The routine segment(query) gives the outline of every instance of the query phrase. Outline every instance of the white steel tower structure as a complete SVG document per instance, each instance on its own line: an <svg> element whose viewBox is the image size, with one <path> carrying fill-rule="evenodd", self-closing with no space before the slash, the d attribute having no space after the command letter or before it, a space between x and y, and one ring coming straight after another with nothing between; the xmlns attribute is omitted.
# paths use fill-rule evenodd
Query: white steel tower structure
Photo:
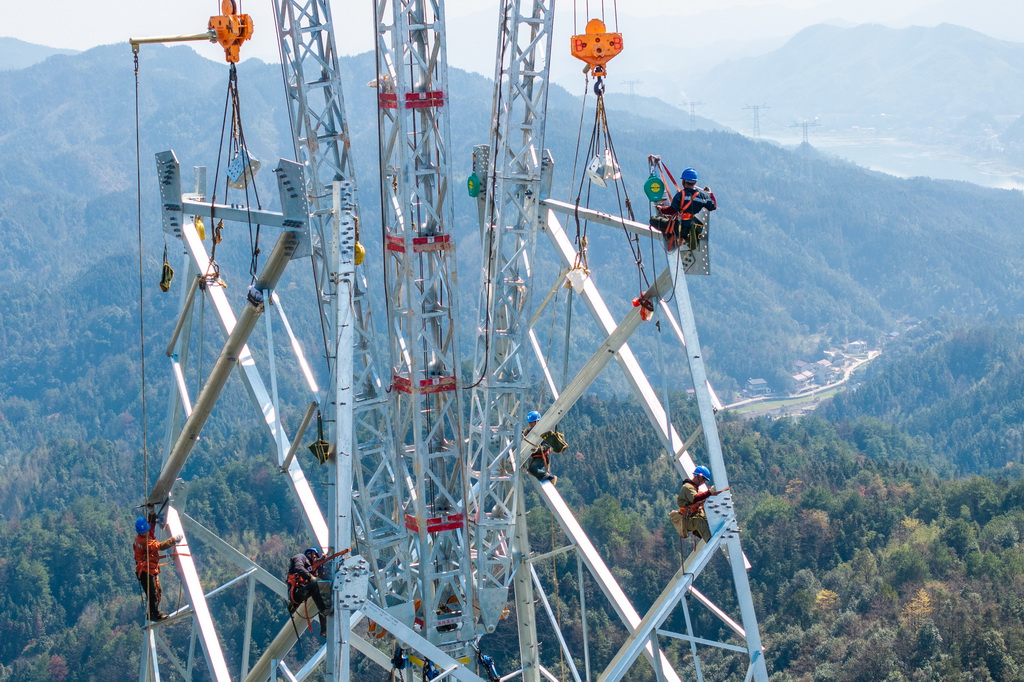
<svg viewBox="0 0 1024 682"><path fill-rule="evenodd" d="M685 349L700 414L700 428L683 442L626 342L641 323L638 309L616 324L595 283L585 272L570 279L606 339L566 386L555 386L531 327L540 312L532 303L534 248L542 232L563 264L556 288L580 259L557 217L568 214L661 240L649 227L548 198L552 162L544 148L554 0L501 0L490 144L476 148L473 168L481 177L482 288L467 429L460 422L461 383L455 322L457 292L449 154L449 98L443 0L375 0L377 98L389 371L380 372L371 299L357 256L357 241L363 238L330 10L328 0L273 0L296 163L282 160L276 169L282 212L207 203L202 175L192 193L183 193L177 160L170 151L158 155L164 230L182 241L186 255L181 311L167 352L175 378L164 464L148 502L162 508L168 530L188 537L175 562L190 603L170 620L191 618L210 679L304 679L323 663L334 682L351 678L351 645L386 670L392 664L382 647L353 632L352 626L366 616L424 663L430 660L455 679L477 682L469 659L481 636L494 631L507 609L509 587L514 587L522 680L555 679L542 665L535 606L545 610L574 680L592 679L583 608L584 652L573 652L559 628L534 565L525 519L523 461L533 447L521 435L530 379L526 350L531 344L555 399L534 428L539 434L556 425L611 360L617 361L683 478L694 468L686 448L703 436L714 482L729 485L715 421L716 398L706 378L684 274L707 273L707 242L692 252L675 252L647 292ZM184 493L177 478L234 367L273 438L275 464L287 475L309 531L310 543L336 551L352 547L351 556L331 562L332 617L325 645L293 672L282 662L306 624L291 616L252 666L249 660L254 591L257 582L284 598L286 585L183 513ZM731 496L715 497L707 506L713 537L689 557L645 615L638 612L554 486L546 483L536 487L569 542L553 553L574 552L580 565L581 605L584 567L625 627L626 641L597 680L620 680L643 654L658 680L676 682L681 676L660 648L666 637L687 641L697 679L702 679L698 646L713 646L747 657L746 679L767 680ZM280 228L278 241L236 314L207 252L196 216ZM318 387L274 288L290 260L311 257L330 381ZM213 304L227 342L193 405L183 376L189 349L187 329L199 295ZM271 310L276 309L311 391L302 421L291 441L284 431L277 386ZM240 672L233 676L207 600L238 582L248 587ZM318 409L327 427L331 472L326 515L322 512L294 454ZM726 555L740 615L736 621L694 584L719 549ZM175 655L157 624L148 627L141 680L159 679L158 650L189 680L196 652ZM192 556L202 544L241 571L238 576L206 593ZM711 610L734 638L713 642L691 628L690 604ZM260 321L266 320L269 388L246 342ZM686 633L669 632L664 625L676 607L685 613Z"/></svg>
<svg viewBox="0 0 1024 682"><path fill-rule="evenodd" d="M555 401L532 430L537 435L554 426L615 356L684 481L695 467L686 449L703 433L714 478L721 488L728 485L714 413L718 402L706 378L684 274L708 274L706 238L694 251L669 253L669 266L644 295L659 306L684 346L700 410L701 427L683 444L626 342L641 322L638 309L617 325L589 274L579 269L580 258L558 221L557 212L641 233L660 242L662 235L643 225L548 199L551 159L543 152L553 0L508 0L502 2L490 145L475 148L473 169L481 185L480 204L483 277L470 428L473 518L478 521L474 545L478 558L478 582L482 595L495 594L514 576L523 679L533 682L551 674L541 667L534 610L536 587L575 680L581 678L533 567L522 500L522 469L517 467L535 446L519 435L526 407L525 349L529 338ZM643 651L660 681L680 679L659 647L659 634L689 640L697 679L702 679L697 644L743 652L748 656L747 678L765 682L767 675L730 496L707 506L714 534L710 541L692 554L645 617L639 615L553 485L543 482L537 488L571 545L629 632L628 640L599 680L620 680ZM543 227L564 267L552 290L568 282L581 295L607 339L567 386L556 387L531 326L532 260L536 233ZM694 582L719 547L726 548L743 625L736 622L694 587ZM694 634L685 596L690 595L724 621L743 644L713 642ZM677 605L685 611L688 633L679 635L659 629ZM585 676L589 679L590 662L584 621ZM674 300L675 315L662 299Z"/></svg>
<svg viewBox="0 0 1024 682"><path fill-rule="evenodd" d="M310 204L314 276L325 333L326 350L334 393L328 392L321 404L327 416L329 440L336 454L329 465L339 467L329 501L329 518L333 521L330 546L337 551L355 543L355 551L367 559L372 570L373 602L384 608L410 602L403 551L404 530L399 522L400 496L392 455L394 442L390 419L390 407L376 365L376 334L366 279L362 272L356 277L353 250L358 236L359 212L342 85L338 71L333 21L328 0L274 0L275 17L295 155L307 169L306 195ZM347 647L338 646L349 639L347 618L333 618L328 639L328 679L347 679ZM332 607L341 614L340 590L333 589ZM353 443L348 454L334 445L340 441ZM349 266L343 271L333 263L335 259ZM328 226L337 225L334 238Z"/></svg>
<svg viewBox="0 0 1024 682"><path fill-rule="evenodd" d="M525 365L529 356L522 352L528 338L530 323L530 273L542 195L542 174L551 167L544 155L544 136L549 80L554 0L500 0L491 144L475 148L474 170L486 180L480 196L483 281L471 403L469 442L472 497L467 502L474 521L472 543L477 559L476 585L481 597L484 630L492 631L503 613L514 576L521 657L524 680L540 680L532 580L521 560L530 553L517 458L525 414L531 407L524 404L529 378Z"/></svg>
<svg viewBox="0 0 1024 682"><path fill-rule="evenodd" d="M427 639L460 658L468 654L476 638L477 595L473 588L473 567L467 542L467 464L459 406L458 345L455 327L457 295L454 241L450 233L455 218L449 192L450 162L448 151L450 106L443 3L439 0L375 0L378 114L382 205L393 415L398 461L412 485L401 487L403 521L410 534L410 554L417 608L416 621Z"/></svg>

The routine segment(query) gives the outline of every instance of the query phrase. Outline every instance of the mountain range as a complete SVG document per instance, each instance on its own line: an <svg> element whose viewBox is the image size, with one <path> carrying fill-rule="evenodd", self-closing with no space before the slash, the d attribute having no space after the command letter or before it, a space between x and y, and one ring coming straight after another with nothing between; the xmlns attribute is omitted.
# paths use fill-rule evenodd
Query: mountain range
<svg viewBox="0 0 1024 682"><path fill-rule="evenodd" d="M724 131L686 131L650 106L641 114L612 110L608 117L628 192L639 200L648 154L659 153L675 171L695 165L722 202L712 225L712 277L691 282L715 373L725 391L737 389L751 375L784 381L795 359L811 359L819 345L880 336L907 314L922 319L938 313L1014 315L1024 310L1017 274L1024 238L1017 226L1024 204L1021 194L924 179L902 180L870 172L802 148L794 152ZM107 46L75 55L58 55L25 70L0 72L0 89L12 95L0 103L0 231L19 237L0 242L1 284L16 293L27 277L43 277L59 286L111 257L127 258L134 248L135 170L132 54L123 46ZM159 260L164 243L155 212L157 198L152 153L173 147L185 168L202 163L214 169L226 78L223 66L203 59L185 47L145 49L140 59L141 184L146 258ZM278 66L248 61L238 75L248 142L258 159L292 156ZM377 215L376 142L372 90L361 85L375 77L372 54L342 60L353 150L366 223ZM468 176L472 146L487 140L489 109L486 78L452 70L453 129L461 131L451 148L455 178ZM576 196L571 175L579 130L588 135L594 120L568 92L553 87L548 114L548 144L556 158L555 196ZM619 315L628 310L637 286L637 266L625 258L621 236L592 229L590 253L596 276L606 289L630 292L609 302ZM480 275L475 206L463 192L454 193L463 282L472 288ZM2 313L7 330L38 324L31 310L8 306ZM656 334L645 332L636 342L649 361L657 356ZM591 205L608 211L615 207L613 195L594 190ZM584 348L597 337L584 323L574 330ZM537 255L548 272L555 266L543 243ZM468 298L462 309L464 324L472 324L476 314ZM653 275L660 257L652 251L645 265ZM370 241L370 263L379 262L379 247ZM276 194L265 185L263 197ZM648 211L637 205L642 221Z"/></svg>
<svg viewBox="0 0 1024 682"><path fill-rule="evenodd" d="M893 30L877 24L845 28L821 24L802 30L781 47L767 54L726 62L706 72L695 89L709 104L707 110L722 113L736 110L747 104L768 103L772 116L784 120L816 119L829 128L873 127L885 132L899 131L902 135L928 139L950 132L952 124L970 115L983 114L998 123L996 134L1024 111L1024 44L1000 41L959 26L944 24L934 28L914 27Z"/></svg>

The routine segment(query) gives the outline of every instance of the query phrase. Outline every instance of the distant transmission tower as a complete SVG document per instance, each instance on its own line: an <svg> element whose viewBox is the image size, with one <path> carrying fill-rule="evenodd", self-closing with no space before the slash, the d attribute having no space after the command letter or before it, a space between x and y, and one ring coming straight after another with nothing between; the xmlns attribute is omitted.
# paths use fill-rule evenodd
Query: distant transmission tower
<svg viewBox="0 0 1024 682"><path fill-rule="evenodd" d="M636 86L644 83L643 81L637 80L628 80L623 83L629 87L629 93L631 96L635 94L634 90L634 86Z"/></svg>
<svg viewBox="0 0 1024 682"><path fill-rule="evenodd" d="M760 122L759 124L760 112L763 108L764 110L771 108L765 104L758 105L748 105L742 108L745 110L752 110L754 113L754 120L753 133L755 138L760 138Z"/></svg>
<svg viewBox="0 0 1024 682"><path fill-rule="evenodd" d="M693 129L696 127L696 107L705 104L704 102L700 101L687 101L682 103L689 108L690 122L690 128Z"/></svg>
<svg viewBox="0 0 1024 682"><path fill-rule="evenodd" d="M820 125L816 120L814 121L809 121L797 122L793 123L790 127L798 127L802 128L803 140L803 144L809 144L808 127L816 127Z"/></svg>

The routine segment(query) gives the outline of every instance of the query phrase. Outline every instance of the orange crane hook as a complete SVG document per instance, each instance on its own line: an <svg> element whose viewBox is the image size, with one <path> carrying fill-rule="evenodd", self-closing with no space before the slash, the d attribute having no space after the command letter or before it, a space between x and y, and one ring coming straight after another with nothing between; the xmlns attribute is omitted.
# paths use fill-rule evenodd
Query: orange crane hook
<svg viewBox="0 0 1024 682"><path fill-rule="evenodd" d="M215 33L215 39L225 50L226 60L230 63L238 63L240 46L253 35L253 23L249 14L239 14L235 0L223 0L221 4L222 15L211 17L208 26L209 30Z"/></svg>
<svg viewBox="0 0 1024 682"><path fill-rule="evenodd" d="M571 41L571 55L587 63L593 70L593 75L598 78L606 76L605 64L620 53L623 49L622 33L608 33L604 22L596 18L590 20L586 26L586 33L572 36Z"/></svg>

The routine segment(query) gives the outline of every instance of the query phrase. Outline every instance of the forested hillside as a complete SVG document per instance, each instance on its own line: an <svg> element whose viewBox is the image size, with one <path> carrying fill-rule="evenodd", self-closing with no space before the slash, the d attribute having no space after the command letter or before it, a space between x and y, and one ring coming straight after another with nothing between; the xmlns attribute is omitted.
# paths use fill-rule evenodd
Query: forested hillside
<svg viewBox="0 0 1024 682"><path fill-rule="evenodd" d="M1022 483L998 479L1007 463L1021 462L1017 413L1019 328L973 330L975 316L1014 320L1024 311L1020 277L1022 195L924 179L898 180L801 150L796 153L724 132L683 132L651 119L615 113L612 122L621 163L638 198L648 153L660 152L675 170L694 164L722 205L712 225L712 277L691 279L706 360L723 394L751 376L779 377L825 342L877 337L907 315L937 321L886 347L894 359L822 417L793 421L725 421L722 430L771 671L776 680L1019 680L1024 652ZM147 443L151 479L159 457L168 388L164 352L178 292L162 297L156 289L162 250L152 152L174 147L184 167L215 164L226 71L183 48L144 50L141 61L142 183L149 440L143 438L139 312L136 286L133 82L128 48L119 45L50 60L0 76L0 250L0 671L0 681L123 679L137 674L142 610L130 556L134 510L146 487L143 442ZM572 448L555 462L560 488L643 612L678 564L679 548L665 517L679 485L638 408L613 381L585 399L563 425ZM189 513L278 575L303 539L281 477L267 464L267 437L238 406L247 400L233 380L187 467ZM239 75L248 140L264 162L291 155L278 67L246 62ZM471 145L487 139L487 80L457 72L452 75L458 173L468 174ZM621 235L602 236L591 229L591 267L618 314L628 309L638 280ZM347 92L366 226L376 216L373 90L352 85ZM552 94L548 139L559 165L555 189L567 197L580 102L561 90ZM474 204L456 192L466 327L472 318L478 263ZM622 631L607 611L596 615L595 658L606 662L621 641ZM675 378L682 359L671 352L656 374L677 395L672 414L686 418L689 406ZM567 622L577 609L574 565L558 564L560 609ZM531 502L530 529L538 553L556 541L543 508ZM268 598L259 605L257 638L266 638L282 619L282 605ZM345 60L346 86L373 78L371 57ZM242 627L228 595L213 606L232 637ZM223 339L210 323L195 354L209 363ZM244 267L225 259L230 296L244 296ZM484 642L506 672L514 666L500 632ZM596 335L582 322L573 326L573 346L588 354ZM647 326L638 342L644 361L658 357L656 330ZM711 680L735 676L711 653L704 665ZM169 575L164 596L172 606L182 597ZM588 593L588 609L604 610L599 594ZM541 271L552 270L551 255L540 249ZM711 635L716 623L699 614L698 625ZM688 656L689 648L670 645L670 656ZM281 284L302 291L301 274ZM716 570L702 576L714 595ZM371 241L371 264L381 256ZM650 679L640 668L630 680Z"/></svg>
<svg viewBox="0 0 1024 682"><path fill-rule="evenodd" d="M1024 546L1024 484L977 477L940 477L916 462L922 443L870 417L837 426L816 416L799 421L725 421L721 429L751 569L750 577L773 681L1017 680L1024 651ZM125 670L137 669L142 608L130 569L132 475L122 470L118 449L109 443L53 439L30 449L19 465L5 468L0 497L19 496L25 506L19 519L7 514L0 528L0 681L121 679ZM563 425L571 448L554 462L561 491L642 612L678 566L681 550L665 515L672 506L679 480L658 449L640 408L631 401L587 399ZM192 479L188 505L194 517L236 541L247 554L278 575L301 539L282 479L261 463L236 461L245 448L222 450L218 469ZM594 662L607 661L622 641L622 629L593 585L586 582ZM568 556L538 566L545 580L559 579L559 612L564 624L578 622L578 586L574 561ZM534 501L530 503L530 539L537 553L561 544L548 513ZM481 642L505 671L513 669L510 625ZM283 617L283 605L272 599L259 603L256 637L269 637ZM725 565L719 558L702 574L700 588L709 595L728 594ZM741 674L712 652L701 654L707 679L732 679ZM242 625L229 597L213 602L230 640ZM718 637L718 620L695 608L697 633ZM166 575L165 599L176 605L182 598L174 578ZM686 421L690 406L679 396L673 410ZM668 643L669 656L689 657L689 648ZM650 673L639 667L628 679L646 681ZM884 442L886 459L877 459L875 442ZM569 635L578 646L582 634L577 626ZM379 672L366 672L366 681L379 679Z"/></svg>
<svg viewBox="0 0 1024 682"><path fill-rule="evenodd" d="M726 132L685 131L651 119L614 110L610 118L618 154L641 221L648 215L640 196L648 153L660 153L674 171L692 164L715 190L721 206L712 223L712 276L691 281L716 386L727 394L755 375L781 386L796 359L810 359L820 344L876 338L906 315L925 318L943 311L957 314L1018 313L1022 306L1014 257L1024 246L1024 236L1015 227L1024 207L1020 193L922 179L900 180L819 155L807 147L795 153ZM12 95L0 103L0 231L19 237L0 244L0 282L8 292L22 289L28 277L65 292L71 280L108 259L107 271L133 257L136 195L131 54L122 46L109 46L72 56L57 56L31 68L0 73L0 88ZM214 169L226 75L222 65L200 58L189 49L152 47L140 55L140 89L143 217L147 276L155 281L164 243L158 227L153 152L174 148L185 170L199 163ZM268 164L292 153L278 67L254 61L241 65L239 80L247 138L254 154ZM342 61L364 223L372 225L378 211L373 90L361 86L374 77L371 54ZM453 152L456 179L469 175L472 145L487 140L488 80L453 71ZM588 232L596 281L610 293L612 309L623 315L638 292L637 275L622 236L596 228ZM555 196L571 200L580 190L571 184L580 102L556 87L550 99L547 142L556 160ZM474 291L480 270L475 203L460 190L454 193L462 286ZM26 307L0 309L7 334L41 324ZM134 314L133 298L127 291L105 287L100 300L111 300L122 315ZM53 344L67 334L64 309L50 313ZM475 297L466 295L461 311L464 326L475 320ZM538 251L542 274L553 270L553 258L543 241ZM664 267L663 253L644 252L650 273ZM596 339L583 322L574 329L585 349ZM595 188L591 204L610 209L612 196ZM643 358L657 357L652 340L637 340ZM262 177L261 196L275 198L269 172ZM369 240L368 268L380 262L378 245ZM149 305L160 305L153 287Z"/></svg>
<svg viewBox="0 0 1024 682"><path fill-rule="evenodd" d="M1017 325L990 325L968 328L952 324L954 331L945 331L945 325L928 325L916 330L886 358L870 367L863 384L856 391L842 394L821 412L832 419L845 421L871 416L897 427L926 444L925 452L942 453L942 461L931 462L952 472L1021 476L1024 472L1024 360L1022 356L1023 326ZM881 460L888 457L884 448L875 453Z"/></svg>

